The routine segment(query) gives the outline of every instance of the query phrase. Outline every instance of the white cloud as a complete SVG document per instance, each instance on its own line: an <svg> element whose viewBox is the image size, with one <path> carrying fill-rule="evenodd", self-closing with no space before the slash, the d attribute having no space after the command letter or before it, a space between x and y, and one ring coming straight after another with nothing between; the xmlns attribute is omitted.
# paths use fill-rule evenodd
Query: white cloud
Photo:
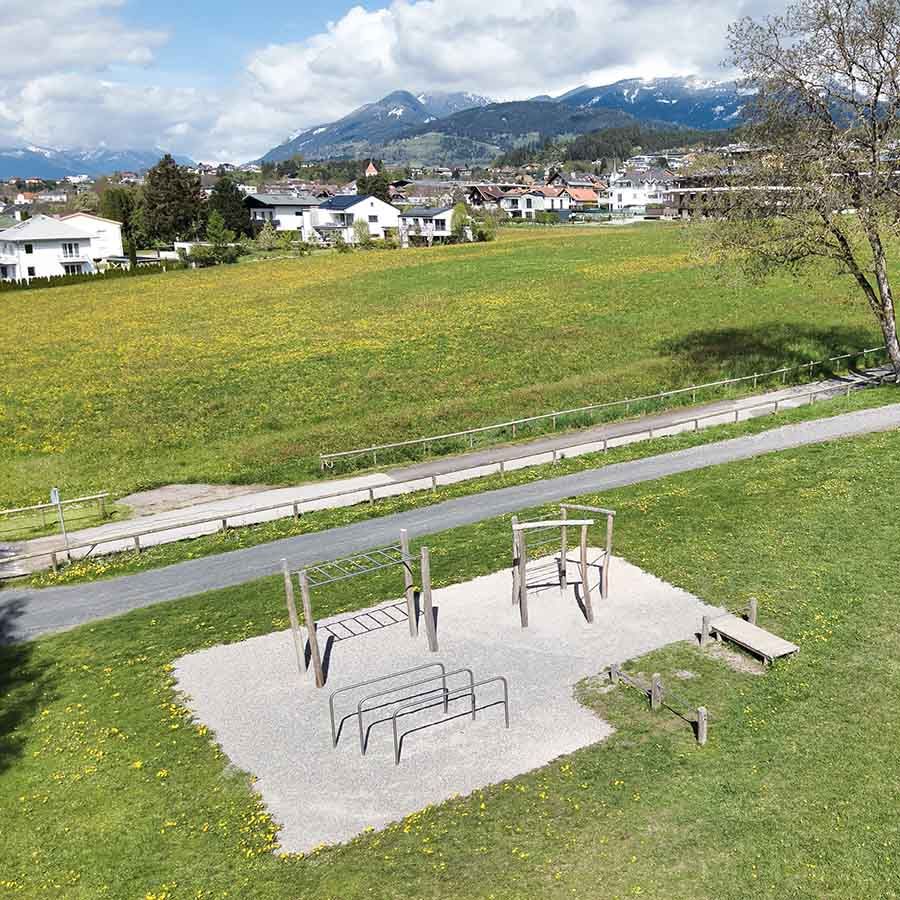
<svg viewBox="0 0 900 900"><path fill-rule="evenodd" d="M160 145L204 159L247 159L263 153L290 132L332 120L393 90L469 90L503 99L563 91L579 83L600 83L622 77L696 73L720 77L727 24L746 12L762 14L777 0L737 0L713 4L697 0L491 0L397 0L381 10L351 9L320 33L295 43L274 43L256 50L248 58L243 78L211 95L187 85L176 90L154 87L152 59L168 37L161 31L130 28L120 15L125 0L3 0L0 43L4 48L4 79L0 84L0 143L32 142L71 146L102 142L119 147ZM113 74L125 68L132 70L128 78Z"/></svg>

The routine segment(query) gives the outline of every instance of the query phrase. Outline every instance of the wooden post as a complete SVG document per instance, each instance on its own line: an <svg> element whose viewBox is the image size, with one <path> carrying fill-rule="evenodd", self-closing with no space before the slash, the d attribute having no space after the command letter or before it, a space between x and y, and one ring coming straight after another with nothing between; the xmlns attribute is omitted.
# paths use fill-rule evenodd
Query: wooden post
<svg viewBox="0 0 900 900"><path fill-rule="evenodd" d="M228 519L224 518L221 521L221 531L226 533L227 529L227 520Z"/></svg>
<svg viewBox="0 0 900 900"><path fill-rule="evenodd" d="M307 671L302 634L299 624L292 581L286 559L282 559L282 569L285 587L286 601L292 633L292 637L299 671L302 676Z"/></svg>
<svg viewBox="0 0 900 900"><path fill-rule="evenodd" d="M521 628L528 628L528 606L527 577L527 551L524 532L517 531L518 545L519 601Z"/></svg>
<svg viewBox="0 0 900 900"><path fill-rule="evenodd" d="M580 549L580 562L582 582L582 594L586 618L588 623L593 623L594 619L590 592L589 579L589 573L587 557L587 541L588 525L581 526Z"/></svg>
<svg viewBox="0 0 900 900"><path fill-rule="evenodd" d="M133 542L136 552L140 553L141 549L140 538L138 534L133 537Z"/></svg>
<svg viewBox="0 0 900 900"><path fill-rule="evenodd" d="M514 606L518 604L520 596L519 579L518 554L518 532L514 529L518 523L518 519L514 514L511 519L513 530L512 575L512 605Z"/></svg>
<svg viewBox="0 0 900 900"><path fill-rule="evenodd" d="M430 569L430 556L429 549L423 546L421 550L420 565L426 634L429 650L433 652L438 652L438 643L433 608L432 591Z"/></svg>
<svg viewBox="0 0 900 900"><path fill-rule="evenodd" d="M410 636L415 637L418 633L418 626L416 614L412 567L412 562L410 556L408 533L406 529L401 529L400 534L401 551L403 558L403 571L404 587L409 625Z"/></svg>
<svg viewBox="0 0 900 900"><path fill-rule="evenodd" d="M58 573L59 568L57 555L55 551L50 552L51 565L53 573Z"/></svg>
<svg viewBox="0 0 900 900"><path fill-rule="evenodd" d="M299 501L292 503L293 518L298 521L300 517L300 506Z"/></svg>
<svg viewBox="0 0 900 900"><path fill-rule="evenodd" d="M618 665L614 663L610 665L609 670L610 683L614 685L618 684L620 680L620 671Z"/></svg>
<svg viewBox="0 0 900 900"><path fill-rule="evenodd" d="M609 568L611 561L613 542L613 538L614 514L607 514L606 542L605 555L602 571L601 584L601 598L605 599L608 597L609 583Z"/></svg>
<svg viewBox="0 0 900 900"><path fill-rule="evenodd" d="M750 624L757 625L758 606L758 602L756 598L751 597L748 604L747 613L747 620Z"/></svg>
<svg viewBox="0 0 900 900"><path fill-rule="evenodd" d="M567 527L564 523L561 528L561 547L559 571L560 589L563 595L567 589ZM567 517L567 511L564 505L561 509L561 519L565 521Z"/></svg>
<svg viewBox="0 0 900 900"><path fill-rule="evenodd" d="M654 673L651 678L650 699L651 705L651 709L657 710L661 707L663 690L661 680L659 673Z"/></svg>
<svg viewBox="0 0 900 900"><path fill-rule="evenodd" d="M98 502L99 514L101 519L106 519L106 498L103 494L98 498Z"/></svg>
<svg viewBox="0 0 900 900"><path fill-rule="evenodd" d="M702 618L700 637L700 645L704 646L708 643L710 635L710 617L705 614Z"/></svg>
<svg viewBox="0 0 900 900"><path fill-rule="evenodd" d="M315 677L316 686L320 688L325 685L324 673L317 638L316 624L313 618L308 580L306 571L302 570L299 574L299 579L304 616L311 653L311 661Z"/></svg>
<svg viewBox="0 0 900 900"><path fill-rule="evenodd" d="M697 742L701 747L707 743L708 731L708 712L706 707L702 706L697 708Z"/></svg>

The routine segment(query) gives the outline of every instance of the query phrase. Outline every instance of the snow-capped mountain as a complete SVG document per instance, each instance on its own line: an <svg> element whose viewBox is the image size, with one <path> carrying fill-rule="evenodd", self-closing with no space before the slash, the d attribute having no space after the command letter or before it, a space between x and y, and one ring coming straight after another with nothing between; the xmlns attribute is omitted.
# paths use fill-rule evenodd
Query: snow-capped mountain
<svg viewBox="0 0 900 900"><path fill-rule="evenodd" d="M59 179L69 175L86 174L92 176L110 174L116 171L130 171L141 172L155 165L166 151L156 148L148 150L112 149L106 147L61 149L31 145L24 147L0 148L0 179L17 178L29 178ZM189 158L175 155L176 160L182 164L193 164Z"/></svg>
<svg viewBox="0 0 900 900"><path fill-rule="evenodd" d="M691 77L669 77L653 79L629 79L598 87L580 87L558 97L557 101L575 109L584 110L597 106L625 111L642 121L652 120L701 129L715 130L733 127L740 123L741 112L747 100L734 82L720 82Z"/></svg>
<svg viewBox="0 0 900 900"><path fill-rule="evenodd" d="M309 159L348 156L362 157L414 127L432 122L458 111L490 104L490 99L471 93L451 93L395 91L380 100L360 107L337 121L294 133L282 144L265 154L261 161L276 162L300 154Z"/></svg>
<svg viewBox="0 0 900 900"><path fill-rule="evenodd" d="M391 162L410 161L422 162L485 161L504 148L549 136L578 134L633 121L652 125L671 125L710 130L728 129L740 124L742 109L747 100L733 82L716 82L693 77L671 77L654 79L630 79L596 87L580 86L557 96L540 95L524 101L500 104L473 93L437 93L397 91L374 103L366 104L339 120L297 132L284 143L268 152L262 160L276 162L300 153L308 159L380 157Z"/></svg>

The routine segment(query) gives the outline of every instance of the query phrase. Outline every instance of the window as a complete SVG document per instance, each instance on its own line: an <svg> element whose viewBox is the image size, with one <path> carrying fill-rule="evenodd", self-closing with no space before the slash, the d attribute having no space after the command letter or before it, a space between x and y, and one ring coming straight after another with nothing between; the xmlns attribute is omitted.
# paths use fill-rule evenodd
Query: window
<svg viewBox="0 0 900 900"><path fill-rule="evenodd" d="M28 267L27 270L28 277L34 277L35 275L35 267Z"/></svg>
<svg viewBox="0 0 900 900"><path fill-rule="evenodd" d="M25 253L28 254L33 254L33 244L27 243L25 245Z"/></svg>
<svg viewBox="0 0 900 900"><path fill-rule="evenodd" d="M435 228L442 231L446 229L446 220L442 219L435 219L434 224Z"/></svg>
<svg viewBox="0 0 900 900"><path fill-rule="evenodd" d="M64 242L62 246L62 254L64 258L78 257L80 248L79 243L75 242Z"/></svg>
<svg viewBox="0 0 900 900"><path fill-rule="evenodd" d="M303 212L302 210L296 210L295 212L295 216L302 216Z"/></svg>
<svg viewBox="0 0 900 900"><path fill-rule="evenodd" d="M376 215L369 215L368 218L369 223L378 223L378 216Z"/></svg>
<svg viewBox="0 0 900 900"><path fill-rule="evenodd" d="M66 275L75 275L82 274L82 265L79 263L64 263L63 266Z"/></svg>
<svg viewBox="0 0 900 900"><path fill-rule="evenodd" d="M530 209L532 208L533 204L531 199L526 199L526 206L529 210Z"/></svg>

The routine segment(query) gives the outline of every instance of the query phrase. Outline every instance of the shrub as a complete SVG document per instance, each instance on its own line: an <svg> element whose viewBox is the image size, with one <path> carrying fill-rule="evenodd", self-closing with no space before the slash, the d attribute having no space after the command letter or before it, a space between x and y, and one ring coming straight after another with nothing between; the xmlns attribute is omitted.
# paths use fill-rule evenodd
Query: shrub
<svg viewBox="0 0 900 900"><path fill-rule="evenodd" d="M352 248L344 239L342 234L338 233L334 240L334 246L338 253L347 253L352 252Z"/></svg>
<svg viewBox="0 0 900 900"><path fill-rule="evenodd" d="M198 267L209 267L217 264L219 260L217 254L217 248L202 244L197 244L192 247L188 256L189 261Z"/></svg>
<svg viewBox="0 0 900 900"><path fill-rule="evenodd" d="M280 244L278 234L272 223L267 221L263 226L258 235L255 242L257 249L263 251L270 251L276 249Z"/></svg>
<svg viewBox="0 0 900 900"><path fill-rule="evenodd" d="M368 223L358 218L353 224L354 242L357 246L364 248L370 247L372 243L372 238Z"/></svg>

